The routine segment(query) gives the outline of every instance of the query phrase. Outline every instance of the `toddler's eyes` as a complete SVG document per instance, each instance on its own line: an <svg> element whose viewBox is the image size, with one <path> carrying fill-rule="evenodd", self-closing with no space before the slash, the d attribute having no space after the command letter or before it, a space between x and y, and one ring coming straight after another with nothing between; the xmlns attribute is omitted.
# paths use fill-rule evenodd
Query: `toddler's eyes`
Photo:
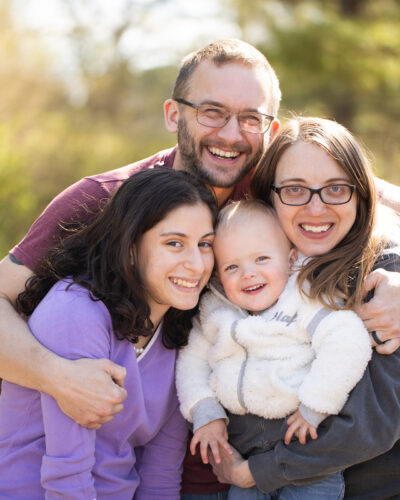
<svg viewBox="0 0 400 500"><path fill-rule="evenodd" d="M237 269L238 267L239 266L233 264L228 266L225 269L225 271L231 271Z"/></svg>
<svg viewBox="0 0 400 500"><path fill-rule="evenodd" d="M263 262L269 259L269 257L265 256L259 256L256 260L256 262Z"/></svg>

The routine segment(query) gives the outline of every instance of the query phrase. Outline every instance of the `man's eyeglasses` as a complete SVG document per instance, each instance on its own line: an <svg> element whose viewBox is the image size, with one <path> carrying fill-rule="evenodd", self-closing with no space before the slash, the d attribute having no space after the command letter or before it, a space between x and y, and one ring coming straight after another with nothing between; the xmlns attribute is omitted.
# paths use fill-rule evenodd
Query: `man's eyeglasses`
<svg viewBox="0 0 400 500"><path fill-rule="evenodd" d="M232 115L237 115L239 126L242 131L261 134L267 132L274 119L274 116L252 111L233 112L223 107L207 104L196 105L184 99L178 98L174 100L181 104L192 107L196 110L196 118L198 123L205 126L215 128L222 128L228 123Z"/></svg>
<svg viewBox="0 0 400 500"><path fill-rule="evenodd" d="M314 194L318 194L322 202L329 205L339 205L348 203L351 199L356 186L355 185L341 184L334 184L315 189L298 185L291 185L279 187L272 185L271 189L277 193L282 203L288 205L297 206L309 204Z"/></svg>

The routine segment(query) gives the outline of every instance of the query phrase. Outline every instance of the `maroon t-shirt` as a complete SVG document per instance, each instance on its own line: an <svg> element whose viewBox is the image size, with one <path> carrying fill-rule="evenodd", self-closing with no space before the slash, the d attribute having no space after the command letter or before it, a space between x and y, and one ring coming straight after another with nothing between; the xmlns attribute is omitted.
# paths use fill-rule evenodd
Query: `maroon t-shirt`
<svg viewBox="0 0 400 500"><path fill-rule="evenodd" d="M34 223L23 240L12 249L10 253L20 262L30 269L34 271L38 262L57 241L63 230L63 224L75 221L86 221L96 213L102 205L117 189L127 178L141 170L162 166L172 168L177 147L157 153L153 156L117 169L100 174L84 178L69 187L54 198Z"/></svg>
<svg viewBox="0 0 400 500"><path fill-rule="evenodd" d="M34 271L39 261L56 242L63 233L63 225L75 221L86 221L94 215L102 205L117 189L127 178L142 170L161 166L172 168L177 148L175 147L160 152L148 158L111 171L89 177L85 177L62 192L50 203L39 217L33 224L25 237L10 252L19 262ZM182 493L201 494L227 490L230 486L219 484L209 465L203 465L199 454L193 457L188 450L184 463L182 486ZM238 200L243 198L247 192L250 178L250 174L237 185L228 200Z"/></svg>

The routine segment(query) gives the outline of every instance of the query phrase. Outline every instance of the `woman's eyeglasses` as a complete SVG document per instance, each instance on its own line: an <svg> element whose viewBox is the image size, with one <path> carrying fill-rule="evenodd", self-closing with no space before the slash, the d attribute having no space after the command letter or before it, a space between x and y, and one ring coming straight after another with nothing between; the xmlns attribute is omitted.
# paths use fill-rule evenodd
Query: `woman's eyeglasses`
<svg viewBox="0 0 400 500"><path fill-rule="evenodd" d="M329 205L339 205L348 203L351 199L356 186L347 184L332 184L323 187L315 189L299 185L290 185L278 187L274 185L270 186L272 190L277 193L282 203L288 205L297 206L309 204L314 194L318 194L322 202Z"/></svg>

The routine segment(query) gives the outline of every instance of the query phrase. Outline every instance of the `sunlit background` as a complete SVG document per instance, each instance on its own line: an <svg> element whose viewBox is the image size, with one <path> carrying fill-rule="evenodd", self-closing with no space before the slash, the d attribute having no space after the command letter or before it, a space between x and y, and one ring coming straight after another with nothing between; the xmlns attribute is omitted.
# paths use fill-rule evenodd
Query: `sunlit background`
<svg viewBox="0 0 400 500"><path fill-rule="evenodd" d="M377 175L400 185L400 3L395 0L205 0L0 0L0 249L2 255L23 236L30 224L55 194L83 176L115 168L152 154L175 143L175 137L165 132L161 104L170 95L180 59L187 53L219 38L238 37L256 45L267 57L276 70L280 79L283 96L280 118L284 122L292 113L317 115L338 120L352 130L370 150Z"/></svg>

